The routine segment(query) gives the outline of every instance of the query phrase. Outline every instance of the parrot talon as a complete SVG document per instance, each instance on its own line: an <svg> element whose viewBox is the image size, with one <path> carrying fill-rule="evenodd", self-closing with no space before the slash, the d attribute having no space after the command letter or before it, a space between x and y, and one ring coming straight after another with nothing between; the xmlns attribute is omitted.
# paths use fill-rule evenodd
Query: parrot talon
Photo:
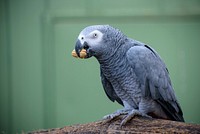
<svg viewBox="0 0 200 134"><path fill-rule="evenodd" d="M120 115L119 113L112 113L114 114L110 114L103 117L103 119L105 119L112 120Z"/></svg>
<svg viewBox="0 0 200 134"><path fill-rule="evenodd" d="M125 117L122 121L120 125L121 126L123 126L135 116L137 115L148 118L152 118L152 117L146 114L141 112L138 110L134 110L136 109L132 110L130 113L129 112L127 116L125 116Z"/></svg>
<svg viewBox="0 0 200 134"><path fill-rule="evenodd" d="M110 121L119 116L122 115L128 114L131 110L132 109L121 109L119 110L118 110L111 114L109 114L103 117L103 119L106 119Z"/></svg>

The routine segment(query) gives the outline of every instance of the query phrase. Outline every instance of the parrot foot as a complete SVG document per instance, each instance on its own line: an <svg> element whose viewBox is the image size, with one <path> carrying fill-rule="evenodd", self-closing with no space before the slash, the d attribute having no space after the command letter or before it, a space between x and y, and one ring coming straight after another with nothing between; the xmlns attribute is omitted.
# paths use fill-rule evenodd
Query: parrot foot
<svg viewBox="0 0 200 134"><path fill-rule="evenodd" d="M129 121L136 115L142 116L143 117L152 118L152 117L146 114L139 111L140 110L135 110L135 109L131 111L126 115L128 116L125 116L125 117L122 121L120 125L121 126L125 125L128 121Z"/></svg>
<svg viewBox="0 0 200 134"><path fill-rule="evenodd" d="M129 109L122 109L118 110L115 112L111 114L105 116L102 118L110 121L117 117L121 115L124 115L129 113L133 110Z"/></svg>

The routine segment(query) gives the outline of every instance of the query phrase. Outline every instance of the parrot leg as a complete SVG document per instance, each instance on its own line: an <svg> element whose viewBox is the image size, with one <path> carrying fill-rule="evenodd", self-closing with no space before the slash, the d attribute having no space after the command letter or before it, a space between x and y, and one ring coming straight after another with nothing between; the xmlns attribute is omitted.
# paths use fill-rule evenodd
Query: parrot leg
<svg viewBox="0 0 200 134"><path fill-rule="evenodd" d="M124 115L129 113L133 110L129 109L124 108L124 109L117 110L117 111L111 114L104 116L103 119L109 119L109 121L121 115Z"/></svg>
<svg viewBox="0 0 200 134"><path fill-rule="evenodd" d="M121 126L125 125L128 121L129 121L136 115L142 116L143 117L152 118L152 117L146 114L141 112L138 110L133 109L131 112L130 111L126 117L125 115L125 117L122 121L120 125Z"/></svg>

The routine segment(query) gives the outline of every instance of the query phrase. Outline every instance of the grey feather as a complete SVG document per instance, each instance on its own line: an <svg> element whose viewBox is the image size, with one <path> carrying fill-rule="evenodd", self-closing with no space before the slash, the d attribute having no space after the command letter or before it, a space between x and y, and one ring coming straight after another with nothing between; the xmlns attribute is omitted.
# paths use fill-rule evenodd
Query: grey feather
<svg viewBox="0 0 200 134"><path fill-rule="evenodd" d="M130 48L127 53L127 57L130 65L134 68L134 72L135 72L140 81L142 86L141 90L144 97L150 97L157 101L167 113L167 115L174 119L182 121L185 121L182 117L182 111L178 103L173 89L171 83L169 76L168 71L166 68L166 66L159 56L153 49L146 45L142 46L135 46Z"/></svg>
<svg viewBox="0 0 200 134"><path fill-rule="evenodd" d="M100 68L101 73L100 71L101 77L101 79L104 90L109 99L114 102L115 101L116 101L123 106L123 102L122 101L117 95L115 92L115 91L112 86L111 84L106 78L102 72Z"/></svg>

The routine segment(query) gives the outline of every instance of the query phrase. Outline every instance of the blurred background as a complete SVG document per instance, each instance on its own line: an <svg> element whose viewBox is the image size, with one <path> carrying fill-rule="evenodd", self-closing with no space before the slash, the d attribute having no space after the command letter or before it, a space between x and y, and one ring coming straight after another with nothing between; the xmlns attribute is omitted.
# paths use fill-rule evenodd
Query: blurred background
<svg viewBox="0 0 200 134"><path fill-rule="evenodd" d="M186 122L191 123L200 123L200 51L200 0L194 0L187 1L179 0L175 0L171 1L167 0L122 0L44 0L1 0L0 3L0 132L10 133L25 132L34 130L61 127L74 124L90 122L102 119L103 116L113 112L121 107L119 104L111 102L104 93L100 80L99 65L95 58L91 58L86 60L76 59L71 56L71 52L74 48L75 42L80 31L86 26L96 24L109 24L120 29L128 36L148 44L154 48L159 53L169 69L170 74L175 91L182 108Z"/></svg>

